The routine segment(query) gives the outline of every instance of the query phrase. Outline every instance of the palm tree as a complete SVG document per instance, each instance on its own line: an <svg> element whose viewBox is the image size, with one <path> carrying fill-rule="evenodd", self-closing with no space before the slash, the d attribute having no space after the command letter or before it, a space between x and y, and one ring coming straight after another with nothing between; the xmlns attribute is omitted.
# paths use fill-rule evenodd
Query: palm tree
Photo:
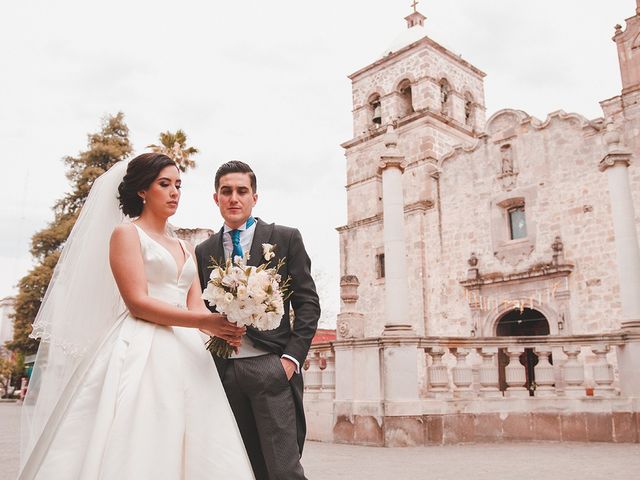
<svg viewBox="0 0 640 480"><path fill-rule="evenodd" d="M160 145L153 144L148 146L154 153L162 153L168 156L174 160L182 172L186 172L187 169L196 167L196 163L190 156L197 154L199 150L194 147L187 147L187 136L183 130L179 129L174 134L168 131L163 132L159 135Z"/></svg>

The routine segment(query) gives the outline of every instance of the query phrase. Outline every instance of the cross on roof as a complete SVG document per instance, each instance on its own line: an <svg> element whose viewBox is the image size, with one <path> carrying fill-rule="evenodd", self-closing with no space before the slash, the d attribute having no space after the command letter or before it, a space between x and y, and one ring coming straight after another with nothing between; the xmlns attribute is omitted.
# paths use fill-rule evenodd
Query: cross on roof
<svg viewBox="0 0 640 480"><path fill-rule="evenodd" d="M414 12L417 12L417 4L420 3L416 0L413 0L412 5L411 3L412 8L413 6Z"/></svg>

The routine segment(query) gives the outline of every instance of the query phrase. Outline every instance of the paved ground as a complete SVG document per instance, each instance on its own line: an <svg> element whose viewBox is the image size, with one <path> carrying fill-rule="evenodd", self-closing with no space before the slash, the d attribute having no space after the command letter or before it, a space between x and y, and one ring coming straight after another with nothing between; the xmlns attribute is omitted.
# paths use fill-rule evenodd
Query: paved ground
<svg viewBox="0 0 640 480"><path fill-rule="evenodd" d="M409 448L377 448L327 444L307 442L303 462L309 480L415 480L442 480L447 479L500 480L510 478L521 480L554 480L558 479L577 480L635 480L640 478L640 444L521 443ZM17 474L19 423L20 407L12 403L0 403L0 480L14 480Z"/></svg>
<svg viewBox="0 0 640 480"><path fill-rule="evenodd" d="M19 448L20 409L15 403L4 403L0 402L0 480L14 480L17 475Z"/></svg>
<svg viewBox="0 0 640 480"><path fill-rule="evenodd" d="M640 445L630 445L561 443L534 443L484 444L394 449L311 443L302 460L310 480L340 479L393 480L450 480L502 480L506 479L529 480L636 480L640 478Z"/></svg>

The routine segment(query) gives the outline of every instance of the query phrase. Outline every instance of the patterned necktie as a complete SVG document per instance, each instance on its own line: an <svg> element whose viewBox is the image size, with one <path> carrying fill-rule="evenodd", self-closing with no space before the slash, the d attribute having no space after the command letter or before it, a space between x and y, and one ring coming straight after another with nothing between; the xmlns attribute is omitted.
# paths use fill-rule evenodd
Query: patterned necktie
<svg viewBox="0 0 640 480"><path fill-rule="evenodd" d="M241 230L235 229L229 232L231 237L232 243L232 259L238 256L242 258L244 257L244 253L240 244L240 238ZM245 225L245 230L251 227L255 222L254 217L250 216L247 221Z"/></svg>

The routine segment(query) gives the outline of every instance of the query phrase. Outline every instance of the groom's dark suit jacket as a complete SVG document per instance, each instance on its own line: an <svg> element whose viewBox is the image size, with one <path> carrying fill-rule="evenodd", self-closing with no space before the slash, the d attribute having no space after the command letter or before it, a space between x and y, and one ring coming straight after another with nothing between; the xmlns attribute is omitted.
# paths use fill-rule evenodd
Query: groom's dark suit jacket
<svg viewBox="0 0 640 480"><path fill-rule="evenodd" d="M281 258L286 262L279 272L283 279L290 277L289 291L293 293L285 303L284 314L278 328L268 331L260 331L248 326L245 341L250 341L256 346L279 355L285 354L297 359L301 370L317 328L320 312L319 298L310 272L311 262L307 254L299 231L293 228L267 223L258 218L247 264L257 266L265 262L262 244L267 243L275 246L275 256L270 262L270 266L275 266ZM220 230L195 248L201 286L204 290L211 273L214 259L218 264L224 264L225 258L222 237L224 228ZM302 401L303 387L302 375L294 374L290 383L295 401L298 432L298 441L301 451L306 433L306 426ZM228 361L214 356L219 373L223 373ZM290 323L290 309L295 312L295 320L292 327ZM213 307L209 306L210 310L215 311Z"/></svg>

